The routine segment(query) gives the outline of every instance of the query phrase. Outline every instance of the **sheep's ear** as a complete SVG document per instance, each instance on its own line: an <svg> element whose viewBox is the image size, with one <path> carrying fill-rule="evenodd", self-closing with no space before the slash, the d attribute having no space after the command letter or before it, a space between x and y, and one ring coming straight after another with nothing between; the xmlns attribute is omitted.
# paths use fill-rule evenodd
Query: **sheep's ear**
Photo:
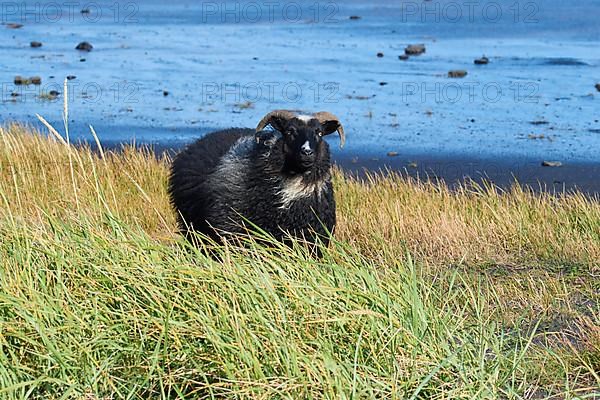
<svg viewBox="0 0 600 400"><path fill-rule="evenodd" d="M321 123L325 136L326 135L336 132L341 125L338 120L332 120L328 121L325 121Z"/></svg>
<svg viewBox="0 0 600 400"><path fill-rule="evenodd" d="M341 123L338 118L334 115L328 112L323 111L315 114L315 118L320 122L326 135L330 134L337 131L340 136L340 148L344 147L345 141L345 136L344 129Z"/></svg>
<svg viewBox="0 0 600 400"><path fill-rule="evenodd" d="M256 132L263 130L266 126L271 125L275 129L281 132L285 127L285 123L289 120L295 117L295 113L288 110L275 110L265 115L259 123L256 128Z"/></svg>

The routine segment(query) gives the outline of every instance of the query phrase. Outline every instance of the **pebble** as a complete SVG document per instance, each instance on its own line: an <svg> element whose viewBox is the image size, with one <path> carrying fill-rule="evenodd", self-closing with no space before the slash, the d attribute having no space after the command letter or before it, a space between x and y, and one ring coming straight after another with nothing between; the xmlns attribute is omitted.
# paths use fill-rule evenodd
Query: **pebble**
<svg viewBox="0 0 600 400"><path fill-rule="evenodd" d="M9 29L19 29L23 27L25 25L18 23L9 23L5 26Z"/></svg>
<svg viewBox="0 0 600 400"><path fill-rule="evenodd" d="M65 78L68 80L72 80L76 79L76 76L72 75L69 75Z"/></svg>
<svg viewBox="0 0 600 400"><path fill-rule="evenodd" d="M93 47L89 42L85 42L85 41L78 44L75 49L80 51L84 51L89 52L93 49Z"/></svg>
<svg viewBox="0 0 600 400"><path fill-rule="evenodd" d="M361 17L357 15L353 15L348 18L351 20L360 20L361 18Z"/></svg>
<svg viewBox="0 0 600 400"><path fill-rule="evenodd" d="M384 57L384 54L382 52L378 52L377 55L378 58L380 58Z"/></svg>
<svg viewBox="0 0 600 400"><path fill-rule="evenodd" d="M42 81L41 77L37 76L32 77L28 78L25 78L21 76L15 76L14 81L13 81L15 85L28 85L32 84L36 85L40 85Z"/></svg>
<svg viewBox="0 0 600 400"><path fill-rule="evenodd" d="M563 165L562 162L556 161L543 161L542 164L543 167L560 167Z"/></svg>
<svg viewBox="0 0 600 400"><path fill-rule="evenodd" d="M489 63L489 59L486 57L484 56L480 58L474 60L474 64L479 65L485 65Z"/></svg>
<svg viewBox="0 0 600 400"><path fill-rule="evenodd" d="M412 44L414 45L410 45L405 48L405 54L408 55L420 55L426 52L426 48L424 44Z"/></svg>
<svg viewBox="0 0 600 400"><path fill-rule="evenodd" d="M30 42L30 47L35 48L37 48L42 47L42 43L37 41L34 41Z"/></svg>
<svg viewBox="0 0 600 400"><path fill-rule="evenodd" d="M469 73L465 70L452 70L448 72L448 77L451 78L464 78Z"/></svg>
<svg viewBox="0 0 600 400"><path fill-rule="evenodd" d="M409 55L403 54L404 55L400 55L397 57L401 60L405 61L409 59L410 57Z"/></svg>
<svg viewBox="0 0 600 400"><path fill-rule="evenodd" d="M395 157L399 155L399 153L394 151L390 151L386 154L390 157Z"/></svg>
<svg viewBox="0 0 600 400"><path fill-rule="evenodd" d="M599 83L595 85L595 87L600 93L600 83Z"/></svg>

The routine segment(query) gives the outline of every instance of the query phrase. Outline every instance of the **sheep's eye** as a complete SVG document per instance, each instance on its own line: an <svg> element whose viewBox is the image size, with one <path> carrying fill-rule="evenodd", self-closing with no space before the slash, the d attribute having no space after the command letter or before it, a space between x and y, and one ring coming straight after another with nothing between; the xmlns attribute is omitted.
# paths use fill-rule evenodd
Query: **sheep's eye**
<svg viewBox="0 0 600 400"><path fill-rule="evenodd" d="M292 135L296 134L297 131L296 130L294 127L289 128L286 132L288 135Z"/></svg>
<svg viewBox="0 0 600 400"><path fill-rule="evenodd" d="M323 131L319 130L317 130L317 135L320 137L324 136L323 135Z"/></svg>

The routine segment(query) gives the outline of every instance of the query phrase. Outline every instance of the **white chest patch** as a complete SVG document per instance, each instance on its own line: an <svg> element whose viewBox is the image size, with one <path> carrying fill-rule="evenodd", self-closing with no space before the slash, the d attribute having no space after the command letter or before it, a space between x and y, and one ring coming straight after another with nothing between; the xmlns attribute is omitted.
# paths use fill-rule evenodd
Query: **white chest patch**
<svg viewBox="0 0 600 400"><path fill-rule="evenodd" d="M284 209L289 207L291 203L297 200L308 197L314 194L321 196L326 184L325 180L321 180L311 183L305 183L302 176L296 177L284 180L282 184L281 189L278 194L280 195L282 205L278 208Z"/></svg>

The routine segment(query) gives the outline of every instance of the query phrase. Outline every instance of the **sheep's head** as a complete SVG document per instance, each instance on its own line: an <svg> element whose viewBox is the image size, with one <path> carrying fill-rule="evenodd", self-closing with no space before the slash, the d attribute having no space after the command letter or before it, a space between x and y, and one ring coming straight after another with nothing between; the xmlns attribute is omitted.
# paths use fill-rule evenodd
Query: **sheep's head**
<svg viewBox="0 0 600 400"><path fill-rule="evenodd" d="M257 133L269 125L282 134L282 142L285 161L290 169L301 172L311 169L317 161L329 156L329 147L322 137L337 131L340 136L340 147L343 147L345 139L344 130L342 125L336 116L328 112L320 112L310 115L303 115L287 110L276 110L269 113L261 120L256 129Z"/></svg>

